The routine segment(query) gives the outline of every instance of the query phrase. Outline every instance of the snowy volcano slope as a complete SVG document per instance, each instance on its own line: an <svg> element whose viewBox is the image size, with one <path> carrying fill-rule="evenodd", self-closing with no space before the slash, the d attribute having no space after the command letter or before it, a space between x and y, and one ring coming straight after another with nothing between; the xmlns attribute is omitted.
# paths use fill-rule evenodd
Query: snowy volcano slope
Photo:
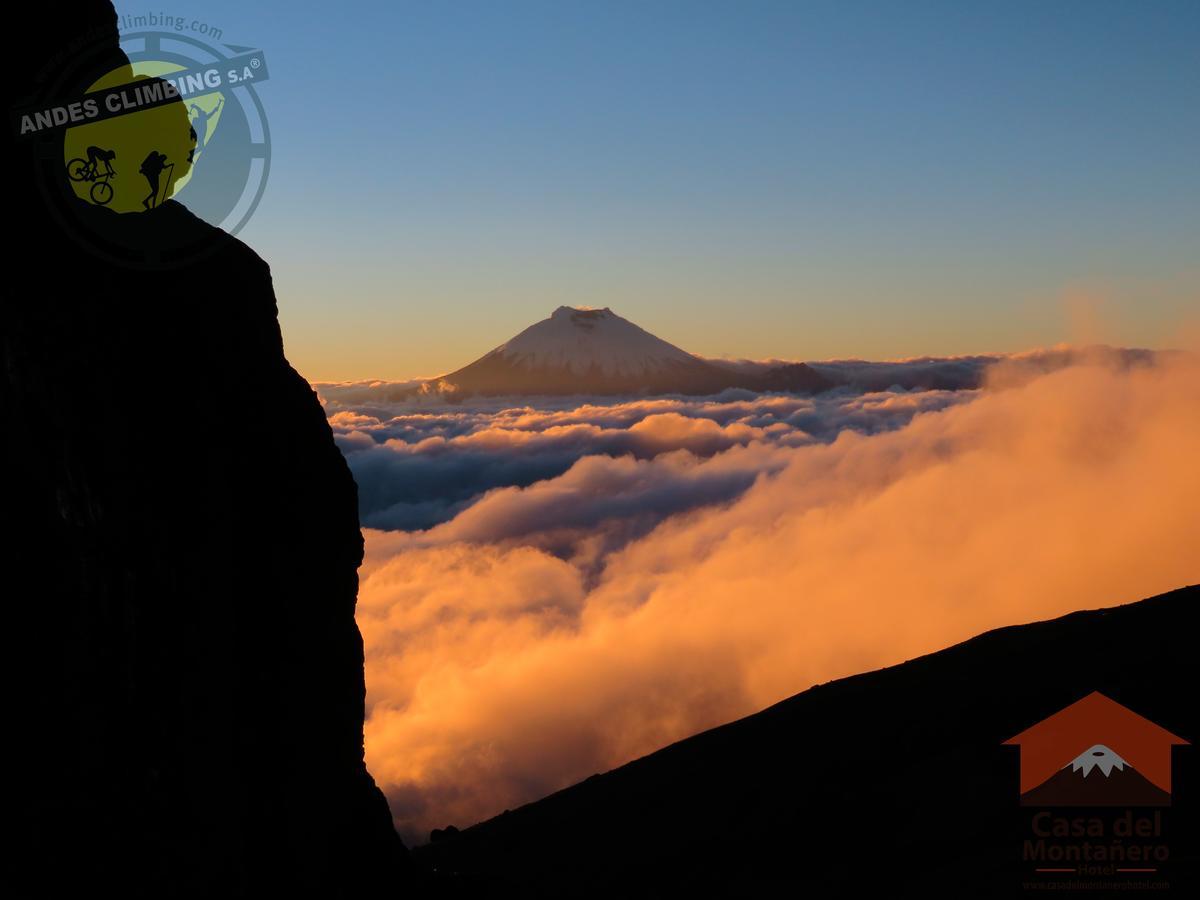
<svg viewBox="0 0 1200 900"><path fill-rule="evenodd" d="M464 395L554 394L653 394L660 393L711 394L734 386L757 390L820 390L829 385L824 378L801 363L770 370L772 377L730 370L711 364L659 338L607 309L584 309L561 306L546 319L536 323L476 361L439 379L440 388Z"/></svg>
<svg viewBox="0 0 1200 900"><path fill-rule="evenodd" d="M560 306L550 317L529 327L494 351L518 366L542 369L565 368L580 376L594 371L606 376L637 377L677 365L688 365L697 361L692 355L644 330L608 309L583 309Z"/></svg>

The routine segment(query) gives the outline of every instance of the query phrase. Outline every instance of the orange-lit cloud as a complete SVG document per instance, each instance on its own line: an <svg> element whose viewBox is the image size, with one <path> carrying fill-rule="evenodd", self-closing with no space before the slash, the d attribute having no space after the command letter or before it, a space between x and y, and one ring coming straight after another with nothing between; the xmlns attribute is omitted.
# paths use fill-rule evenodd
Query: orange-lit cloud
<svg viewBox="0 0 1200 900"><path fill-rule="evenodd" d="M581 456L559 474L523 485L493 487L443 523L424 532L369 532L358 613L367 648L369 767L390 798L399 825L411 836L448 823L469 824L826 680L897 662L998 626L1131 600L1200 580L1200 415L1200 364L1185 355L1133 367L1101 354L1052 371L1025 358L992 369L992 386L959 402L920 407L922 394L867 395L838 401L885 417L888 405L918 404L893 428L844 429L820 441L784 415L774 433L753 412L700 425L694 409L657 412L640 417L658 452ZM561 410L528 441L556 440L551 428L585 426L603 446L606 413ZM511 412L485 444L513 440ZM745 429L726 444L716 438L733 424Z"/></svg>

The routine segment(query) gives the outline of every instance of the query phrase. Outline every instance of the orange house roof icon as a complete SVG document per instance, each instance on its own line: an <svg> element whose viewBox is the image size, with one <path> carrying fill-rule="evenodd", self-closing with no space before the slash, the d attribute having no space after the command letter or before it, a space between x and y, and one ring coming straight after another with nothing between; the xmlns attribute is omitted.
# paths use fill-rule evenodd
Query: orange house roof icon
<svg viewBox="0 0 1200 900"><path fill-rule="evenodd" d="M1139 805L1166 805L1171 792L1171 747L1190 743L1098 692L1093 692L1002 743L1020 746L1020 791L1023 803L1036 801L1040 805ZM1134 779L1144 788L1131 793L1129 785ZM1119 781L1126 785L1114 795L1112 786ZM1108 781L1108 794L1096 793ZM1072 774L1074 785L1065 783Z"/></svg>

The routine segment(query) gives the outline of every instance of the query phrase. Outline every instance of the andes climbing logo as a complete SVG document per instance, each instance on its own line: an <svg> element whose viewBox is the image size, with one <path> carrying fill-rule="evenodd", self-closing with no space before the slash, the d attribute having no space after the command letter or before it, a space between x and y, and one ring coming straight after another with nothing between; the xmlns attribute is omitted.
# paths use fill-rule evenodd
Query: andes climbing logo
<svg viewBox="0 0 1200 900"><path fill-rule="evenodd" d="M263 51L233 44L209 44L190 35L161 31L138 31L120 35L120 48L128 62L112 63L111 33L98 39L92 53L76 53L64 60L64 69L38 102L16 112L17 134L36 145L43 187L60 219L93 250L128 263L158 265L182 262L209 251L223 234L235 234L249 221L264 195L270 166L270 133L258 88L269 76ZM175 212L169 221L143 215L161 210L171 200L179 200L193 216L221 229L222 234L189 225Z"/></svg>

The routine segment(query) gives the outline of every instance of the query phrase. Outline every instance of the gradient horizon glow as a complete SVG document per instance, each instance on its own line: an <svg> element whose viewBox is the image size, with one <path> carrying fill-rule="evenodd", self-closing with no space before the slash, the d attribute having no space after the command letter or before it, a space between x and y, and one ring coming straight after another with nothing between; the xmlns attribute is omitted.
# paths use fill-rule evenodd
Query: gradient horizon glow
<svg viewBox="0 0 1200 900"><path fill-rule="evenodd" d="M342 3L324 8L271 4L161 2L148 7L118 0L117 14L159 13L199 19L223 30L223 41L263 48L273 76L262 90L273 136L273 167L267 195L242 237L272 265L288 357L309 380L399 379L448 371L472 360L561 305L606 306L677 345L701 355L816 359L1010 351L1082 338L1161 348L1200 306L1200 4L1185 2L830 3L826 2Z"/></svg>

